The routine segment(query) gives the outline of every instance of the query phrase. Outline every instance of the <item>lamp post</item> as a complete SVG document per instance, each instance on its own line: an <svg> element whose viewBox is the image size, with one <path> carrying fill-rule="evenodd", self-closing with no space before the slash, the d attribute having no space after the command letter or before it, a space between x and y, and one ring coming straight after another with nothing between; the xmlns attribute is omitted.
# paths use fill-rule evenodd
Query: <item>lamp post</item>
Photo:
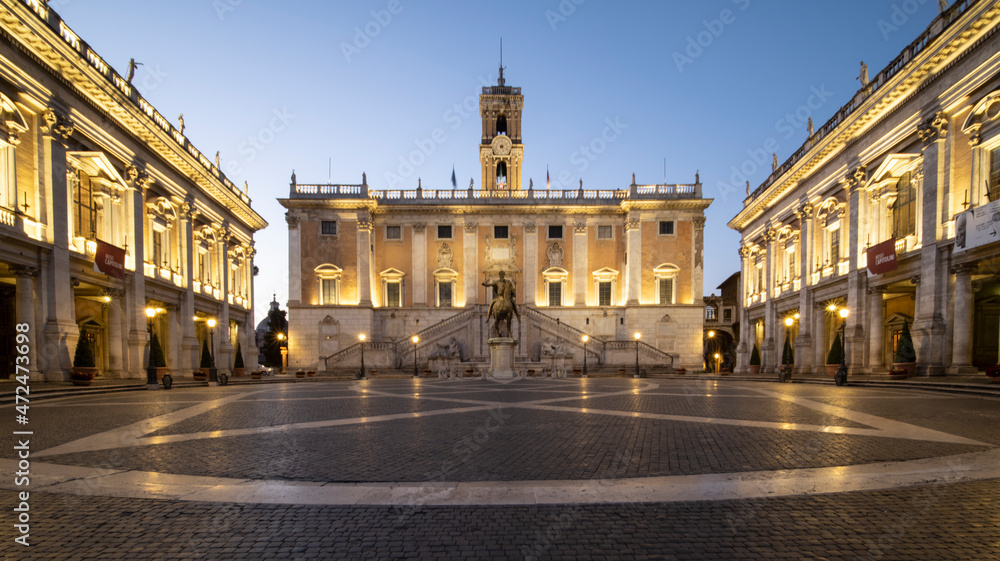
<svg viewBox="0 0 1000 561"><path fill-rule="evenodd" d="M209 385L218 384L218 373L215 362L214 351L215 351L214 344L214 329L217 323L214 318L211 318L206 321L210 331L210 351L211 365L209 368Z"/></svg>
<svg viewBox="0 0 1000 561"><path fill-rule="evenodd" d="M411 339L414 345L413 352L414 356L413 373L413 377L416 378L418 377L417 362L417 346L420 339L418 335L412 335Z"/></svg>
<svg viewBox="0 0 1000 561"><path fill-rule="evenodd" d="M147 317L147 330L150 337L150 356L147 365L147 387L149 388L158 387L158 382L156 378L156 369L152 363L152 329L153 319L156 314L156 309L152 308L146 308L145 313Z"/></svg>
<svg viewBox="0 0 1000 561"><path fill-rule="evenodd" d="M710 330L707 335L709 339L708 352L713 353L717 348L715 338L715 334L716 334L714 330ZM712 367L714 372L717 370L717 367L713 361ZM713 358L719 356L716 352Z"/></svg>
<svg viewBox="0 0 1000 561"><path fill-rule="evenodd" d="M287 369L287 355L288 351L287 346L285 343L286 338L284 333L280 332L277 335L279 350L281 357L281 364L279 368L279 373L284 374Z"/></svg>
<svg viewBox="0 0 1000 561"><path fill-rule="evenodd" d="M365 379L364 353L366 336L363 332L357 336L359 337L361 353L361 368L357 379Z"/></svg>
<svg viewBox="0 0 1000 561"><path fill-rule="evenodd" d="M846 345L846 321L850 311L846 308L840 308L839 312L842 322L840 327L842 348L841 364L835 375L835 384L838 386L842 386L846 384L848 371L846 363L847 348Z"/></svg>
<svg viewBox="0 0 1000 561"><path fill-rule="evenodd" d="M582 378L588 378L587 359L587 344L589 340L589 336L585 334L581 337L583 344L584 353L583 358L583 367Z"/></svg>
<svg viewBox="0 0 1000 561"><path fill-rule="evenodd" d="M785 347L783 344L782 349L782 362L781 367L779 370L779 382L785 382L792 373L792 364L785 364ZM794 322L793 317L787 317L783 320L786 327L786 337L785 342L789 344L791 328Z"/></svg>
<svg viewBox="0 0 1000 561"><path fill-rule="evenodd" d="M635 346L635 371L634 378L640 378L639 363L639 345L641 337L641 332L634 332Z"/></svg>

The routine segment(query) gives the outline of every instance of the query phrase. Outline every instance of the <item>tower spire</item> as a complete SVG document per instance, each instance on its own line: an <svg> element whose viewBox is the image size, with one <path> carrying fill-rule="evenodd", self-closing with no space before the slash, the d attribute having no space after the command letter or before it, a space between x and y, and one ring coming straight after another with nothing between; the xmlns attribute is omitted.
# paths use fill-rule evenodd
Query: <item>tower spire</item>
<svg viewBox="0 0 1000 561"><path fill-rule="evenodd" d="M505 86L505 81L503 74L504 70L502 58L503 54L503 42L501 36L500 41L500 62L499 71L498 86Z"/></svg>

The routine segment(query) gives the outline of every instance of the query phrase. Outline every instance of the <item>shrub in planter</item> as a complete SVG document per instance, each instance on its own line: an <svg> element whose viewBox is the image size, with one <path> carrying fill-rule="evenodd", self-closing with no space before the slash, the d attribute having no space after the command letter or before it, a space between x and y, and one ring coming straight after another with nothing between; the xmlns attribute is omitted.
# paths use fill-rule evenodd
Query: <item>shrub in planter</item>
<svg viewBox="0 0 1000 561"><path fill-rule="evenodd" d="M751 374L759 374L761 367L761 361L760 354L758 348L755 343L753 347L750 358L749 363L748 369Z"/></svg>
<svg viewBox="0 0 1000 561"><path fill-rule="evenodd" d="M242 354L241 343L237 340L237 346L235 351L234 366L234 376L240 377L245 375L245 366Z"/></svg>
<svg viewBox="0 0 1000 561"><path fill-rule="evenodd" d="M893 369L905 369L908 375L913 375L915 370L916 355L909 327L908 322L904 320L903 328L902 328L893 361Z"/></svg>
<svg viewBox="0 0 1000 561"><path fill-rule="evenodd" d="M71 378L74 385L90 385L97 372L95 355L89 340L81 328L75 350L73 364L73 371Z"/></svg>
<svg viewBox="0 0 1000 561"><path fill-rule="evenodd" d="M150 340L149 363L149 368L156 368L156 379L161 380L166 371L166 366L165 357L157 335L153 333Z"/></svg>
<svg viewBox="0 0 1000 561"><path fill-rule="evenodd" d="M209 349L207 340L204 340L202 348L200 362L200 369L194 372L195 379L207 379L208 375L209 369L214 367L214 360Z"/></svg>
<svg viewBox="0 0 1000 561"><path fill-rule="evenodd" d="M1000 364L991 366L986 369L985 373L987 377L994 381L1000 381Z"/></svg>
<svg viewBox="0 0 1000 561"><path fill-rule="evenodd" d="M826 360L826 368L829 375L834 375L838 369L843 359L843 348L840 336L835 336Z"/></svg>

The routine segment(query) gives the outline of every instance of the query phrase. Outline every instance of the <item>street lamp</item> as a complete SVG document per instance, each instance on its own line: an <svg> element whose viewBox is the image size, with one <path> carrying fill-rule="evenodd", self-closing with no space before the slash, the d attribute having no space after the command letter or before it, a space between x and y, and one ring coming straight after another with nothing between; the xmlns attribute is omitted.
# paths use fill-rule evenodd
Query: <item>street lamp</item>
<svg viewBox="0 0 1000 561"><path fill-rule="evenodd" d="M284 374L287 369L287 355L288 351L287 346L285 343L286 338L284 332L278 332L276 336L278 340L279 350L281 357L280 374Z"/></svg>
<svg viewBox="0 0 1000 561"><path fill-rule="evenodd" d="M841 357L841 364L835 375L835 384L840 387L846 383L848 370L847 371L846 358L847 353L846 340L846 321L850 311L846 308L839 308L839 315L842 319L842 323L840 327L841 333L842 352Z"/></svg>
<svg viewBox="0 0 1000 561"><path fill-rule="evenodd" d="M639 345L641 337L641 333L637 331L634 333L635 345L635 371L634 378L640 378L639 363Z"/></svg>
<svg viewBox="0 0 1000 561"><path fill-rule="evenodd" d="M210 351L211 365L209 368L209 384L218 383L218 373L215 362L214 351L215 351L214 344L214 329L217 323L214 318L211 318L206 321L210 331Z"/></svg>
<svg viewBox="0 0 1000 561"><path fill-rule="evenodd" d="M156 378L156 369L152 363L152 329L153 319L156 314L156 309L152 308L146 308L145 313L147 317L147 330L150 337L150 355L147 367L147 388L153 388L153 386L158 386L159 383Z"/></svg>
<svg viewBox="0 0 1000 561"><path fill-rule="evenodd" d="M588 378L587 359L587 344L589 340L589 336L585 334L581 337L583 344L584 353L583 360L583 367L582 378Z"/></svg>
<svg viewBox="0 0 1000 561"><path fill-rule="evenodd" d="M714 330L708 331L707 336L710 340L709 348L709 352L712 352L717 349L715 338L715 334L716 334ZM714 364L712 365L716 372L719 368ZM714 356L718 356L717 352Z"/></svg>
<svg viewBox="0 0 1000 561"><path fill-rule="evenodd" d="M417 362L417 346L420 339L418 335L412 335L411 339L414 345L413 352L414 356L413 377L416 378L418 377Z"/></svg>
<svg viewBox="0 0 1000 561"><path fill-rule="evenodd" d="M363 379L365 378L365 374L364 355L366 335L362 333L357 337L359 337L361 353L361 369L358 378Z"/></svg>

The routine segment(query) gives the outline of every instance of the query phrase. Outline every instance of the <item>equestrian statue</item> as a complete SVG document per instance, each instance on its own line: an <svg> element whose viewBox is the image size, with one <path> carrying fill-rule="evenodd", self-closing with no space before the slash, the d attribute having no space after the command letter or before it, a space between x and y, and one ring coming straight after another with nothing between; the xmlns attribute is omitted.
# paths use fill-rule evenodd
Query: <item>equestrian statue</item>
<svg viewBox="0 0 1000 561"><path fill-rule="evenodd" d="M489 306L487 320L494 319L493 327L499 337L504 336L499 328L502 323L506 326L506 337L512 338L511 321L513 316L517 316L519 322L520 318L515 302L515 288L512 281L505 279L505 272L501 270L496 281L484 281L483 286L493 286L493 298Z"/></svg>

